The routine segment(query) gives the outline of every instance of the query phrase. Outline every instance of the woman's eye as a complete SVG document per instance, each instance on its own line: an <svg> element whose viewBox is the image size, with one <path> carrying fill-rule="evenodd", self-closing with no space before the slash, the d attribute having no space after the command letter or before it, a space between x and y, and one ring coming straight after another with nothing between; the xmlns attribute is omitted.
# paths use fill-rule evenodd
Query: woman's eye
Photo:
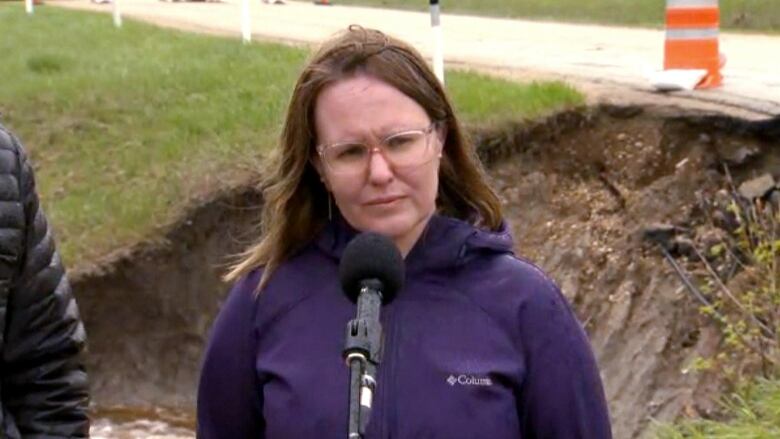
<svg viewBox="0 0 780 439"><path fill-rule="evenodd" d="M414 142L416 137L412 135L399 135L390 138L386 140L386 146L392 148L396 148L406 146Z"/></svg>
<svg viewBox="0 0 780 439"><path fill-rule="evenodd" d="M365 146L356 144L357 145L346 145L338 149L336 157L340 159L350 159L362 157L365 154L366 148Z"/></svg>

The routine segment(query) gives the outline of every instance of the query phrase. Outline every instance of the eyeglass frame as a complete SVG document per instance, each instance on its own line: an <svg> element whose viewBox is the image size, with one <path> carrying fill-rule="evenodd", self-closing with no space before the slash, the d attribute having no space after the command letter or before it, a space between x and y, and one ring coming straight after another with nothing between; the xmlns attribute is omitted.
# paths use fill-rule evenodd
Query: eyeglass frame
<svg viewBox="0 0 780 439"><path fill-rule="evenodd" d="M392 133L385 136L378 142L380 146L370 146L366 141L342 141L325 144L316 145L315 149L322 162L329 169L333 172L340 175L351 174L348 172L338 172L333 169L332 165L328 163L324 156L326 149L336 146L348 144L361 145L365 146L370 154L377 153L381 154L390 165L394 167L411 168L423 165L433 159L433 156L428 160L412 165L396 165L389 159L385 156L382 150L387 139L407 133L416 132L421 132L425 135L426 148L430 147L430 136L439 126L442 121L438 120L433 120L427 127L420 129L407 129Z"/></svg>

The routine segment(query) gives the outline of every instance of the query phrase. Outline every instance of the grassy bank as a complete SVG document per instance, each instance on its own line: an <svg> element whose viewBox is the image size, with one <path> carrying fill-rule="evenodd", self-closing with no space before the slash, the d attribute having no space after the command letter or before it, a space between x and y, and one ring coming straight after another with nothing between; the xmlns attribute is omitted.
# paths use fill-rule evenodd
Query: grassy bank
<svg viewBox="0 0 780 439"><path fill-rule="evenodd" d="M0 53L4 54L0 69L0 120L20 136L35 163L40 192L67 263L71 266L94 260L113 249L152 235L155 229L173 219L189 201L235 181L244 169L253 168L275 141L294 80L307 55L305 50L270 44L243 45L235 40L172 31L130 21L120 30L112 28L110 16L40 7L33 17L26 16L18 3L0 3ZM582 103L582 95L562 84L521 85L465 73L451 73L447 83L464 118L471 123L486 123L509 118L531 117L565 106Z"/></svg>
<svg viewBox="0 0 780 439"><path fill-rule="evenodd" d="M658 437L660 439L772 439L780 437L780 381L762 380L754 383L727 400L725 404L726 412L730 416L729 420L720 422L705 420L691 420L683 421L673 426L668 425L660 427Z"/></svg>
<svg viewBox="0 0 780 439"><path fill-rule="evenodd" d="M593 23L617 25L663 26L666 0L647 0L637 1L615 0L453 0L440 2L443 12L467 13L492 16ZM729 29L780 32L780 10L777 0L720 0L722 27ZM376 6L420 10L426 10L429 3L419 0L335 0L339 4Z"/></svg>

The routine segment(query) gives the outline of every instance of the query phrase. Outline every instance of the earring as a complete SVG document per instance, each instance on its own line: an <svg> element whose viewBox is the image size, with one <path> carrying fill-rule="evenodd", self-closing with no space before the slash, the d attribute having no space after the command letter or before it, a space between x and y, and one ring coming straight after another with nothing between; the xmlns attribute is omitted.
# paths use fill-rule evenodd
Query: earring
<svg viewBox="0 0 780 439"><path fill-rule="evenodd" d="M331 221L332 221L332 209L331 194L328 190L328 220Z"/></svg>

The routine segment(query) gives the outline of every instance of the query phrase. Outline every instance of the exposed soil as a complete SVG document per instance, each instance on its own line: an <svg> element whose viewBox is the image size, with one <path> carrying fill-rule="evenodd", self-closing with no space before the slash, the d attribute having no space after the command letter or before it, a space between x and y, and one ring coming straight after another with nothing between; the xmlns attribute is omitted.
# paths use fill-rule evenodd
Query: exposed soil
<svg viewBox="0 0 780 439"><path fill-rule="evenodd" d="M777 140L763 139L753 125L722 116L683 116L660 109L606 108L599 112L560 114L552 125L566 130L531 129L509 141L496 143L520 145L520 153L508 154L491 171L506 201L508 218L512 218L519 251L550 271L574 304L589 333L602 370L617 439L646 433L650 418L669 420L681 413L707 415L714 407L709 397L718 389L718 381L698 374L681 373L696 355L709 355L719 342L713 327L703 324L695 303L655 248L642 242L643 228L660 222L684 226L700 221L696 194L709 193L724 185L721 162L735 155L736 150L747 149L756 152L741 163L731 162L731 170L738 181L769 171L780 176L780 148Z"/></svg>
<svg viewBox="0 0 780 439"><path fill-rule="evenodd" d="M730 161L732 174L738 182L769 171L780 180L780 136L772 137L761 125L724 116L691 113L682 115L679 109L604 106L558 114L540 122L525 122L488 132L473 129L476 144L505 203L507 217L514 230L518 253L538 263L551 274L571 300L590 335L602 372L611 409L615 438L648 437L651 419L670 420L681 414L711 414L720 384L717 377L683 372L694 357L714 351L718 343L717 332L699 315L697 306L659 252L641 239L644 228L657 222L685 226L698 221L697 194L710 193L723 186L722 161ZM72 278L90 339L89 367L97 407L170 407L176 415L166 415L173 425L190 426L200 358L207 332L227 289L219 280L227 257L245 246L262 200L252 187L219 193L167 232L162 243L142 244L118 254L99 268L76 273Z"/></svg>

